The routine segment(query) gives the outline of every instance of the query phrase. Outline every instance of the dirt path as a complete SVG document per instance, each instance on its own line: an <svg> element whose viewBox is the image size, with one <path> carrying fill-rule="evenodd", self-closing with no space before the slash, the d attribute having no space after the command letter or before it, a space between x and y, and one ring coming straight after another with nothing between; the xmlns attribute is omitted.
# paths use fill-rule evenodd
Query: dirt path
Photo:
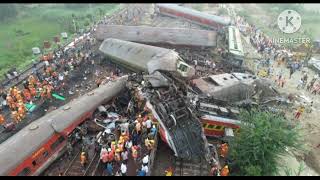
<svg viewBox="0 0 320 180"><path fill-rule="evenodd" d="M294 171L297 171L300 163L305 165L304 171L300 175L320 175L320 148L316 148L320 143L320 119L319 117L320 113L320 109L315 107L319 107L320 103L320 96L312 95L304 89L299 91L297 88L297 84L302 75L300 71L294 73L291 79L289 79L289 71L286 67L282 66L278 67L274 66L273 75L277 75L282 68L285 78L286 76L286 83L284 88L279 88L280 93L291 93L305 96L313 100L314 103L312 113L304 113L301 118L298 122L293 118L295 110L293 109L287 109L287 117L300 125L302 130L302 135L305 142L306 152L303 152L303 154L298 154L302 160L300 160L288 153L288 155L281 158L281 163L289 168ZM256 16L264 22L262 23L271 23L272 21L271 17L267 13L266 9L262 9L261 5L253 4L231 4L231 6L238 11L244 10L248 12L254 12L254 16ZM255 49L251 45L248 40L244 40L244 47L247 54L248 52L248 57L256 57L257 55ZM256 67L255 63L257 63L252 59L246 59L251 68L252 68L256 71L255 67ZM309 81L311 80L315 73L311 70L308 70ZM286 175L283 170L280 174Z"/></svg>
<svg viewBox="0 0 320 180"><path fill-rule="evenodd" d="M300 124L302 130L302 134L305 140L305 144L308 151L303 154L307 165L315 169L320 174L320 148L316 148L320 143L320 123L319 119L320 111L319 109L314 107L319 107L320 103L320 95L312 95L309 91L308 93L305 89L301 90L296 89L298 81L302 77L302 72L296 72L293 74L291 79L289 79L289 70L283 67L275 67L275 76L282 68L287 81L285 87L278 90L283 93L292 93L305 96L313 100L314 104L313 108L311 113L306 113L302 115L298 123ZM294 121L293 116L294 111L292 108L287 115L290 119ZM308 71L309 81L313 77L315 73L310 70Z"/></svg>

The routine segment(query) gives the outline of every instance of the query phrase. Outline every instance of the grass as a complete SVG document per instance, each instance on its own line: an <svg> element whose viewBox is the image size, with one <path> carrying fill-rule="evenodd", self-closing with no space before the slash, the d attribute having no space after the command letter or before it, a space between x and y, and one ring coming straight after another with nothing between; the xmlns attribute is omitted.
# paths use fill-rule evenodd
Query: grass
<svg viewBox="0 0 320 180"><path fill-rule="evenodd" d="M39 47L42 51L43 41L47 40L53 45L53 37L60 34L62 32L67 32L69 37L68 42L72 37L74 27L72 23L72 15L76 15L76 21L78 29L85 29L92 25L94 21L98 20L100 15L108 15L119 9L119 5L113 4L94 4L90 7L86 3L83 7L75 9L71 9L64 6L64 4L43 4L33 7L21 5L17 5L19 10L19 15L15 18L0 23L0 79L3 79L3 74L14 67L22 71L27 65L31 63L32 59L37 57L33 56L32 51L32 47ZM102 9L103 13L99 14L99 8ZM62 41L62 43L66 43L66 41Z"/></svg>

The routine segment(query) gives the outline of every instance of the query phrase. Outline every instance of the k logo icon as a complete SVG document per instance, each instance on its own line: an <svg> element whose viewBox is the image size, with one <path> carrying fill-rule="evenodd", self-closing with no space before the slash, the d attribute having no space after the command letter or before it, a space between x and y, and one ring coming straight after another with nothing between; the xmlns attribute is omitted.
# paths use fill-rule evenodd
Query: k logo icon
<svg viewBox="0 0 320 180"><path fill-rule="evenodd" d="M293 10L286 10L282 12L281 12L279 16L278 17L278 26L282 32L283 31L285 33L293 33L299 30L299 29L301 25L301 17L299 13Z"/></svg>

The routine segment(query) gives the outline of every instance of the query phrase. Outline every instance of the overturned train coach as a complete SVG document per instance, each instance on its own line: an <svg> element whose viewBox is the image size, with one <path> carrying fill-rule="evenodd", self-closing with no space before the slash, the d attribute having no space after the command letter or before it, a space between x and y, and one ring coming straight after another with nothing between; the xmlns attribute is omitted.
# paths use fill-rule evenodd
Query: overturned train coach
<svg viewBox="0 0 320 180"><path fill-rule="evenodd" d="M222 17L209 14L205 13L192 9L184 7L174 4L156 4L155 8L155 12L156 12L160 14L177 18L181 18L196 24L213 29L218 30L222 29L225 26L227 26L231 24L231 20L223 18Z"/></svg>
<svg viewBox="0 0 320 180"><path fill-rule="evenodd" d="M110 60L125 67L126 68L136 72L148 72L149 74L153 74L157 71L165 71L169 72L174 73L184 78L191 78L195 73L194 68L190 66L182 60L178 53L173 50L137 43L117 39L109 38L104 40L99 48L100 51L110 58Z"/></svg>
<svg viewBox="0 0 320 180"><path fill-rule="evenodd" d="M144 43L149 44L166 44L183 46L202 47L216 47L217 33L216 31L211 31L194 29L186 28L177 28L159 27L137 26L110 25L100 25L94 35L98 40L102 41L108 38L114 38L128 41Z"/></svg>
<svg viewBox="0 0 320 180"><path fill-rule="evenodd" d="M18 132L0 145L0 175L17 176L23 176L38 175L42 172L66 150L67 138L73 131L77 127L85 121L91 118L92 114L99 105L110 100L124 89L127 80L127 76L123 76L116 81L103 85L81 97L72 101L56 110L51 112L30 124Z"/></svg>

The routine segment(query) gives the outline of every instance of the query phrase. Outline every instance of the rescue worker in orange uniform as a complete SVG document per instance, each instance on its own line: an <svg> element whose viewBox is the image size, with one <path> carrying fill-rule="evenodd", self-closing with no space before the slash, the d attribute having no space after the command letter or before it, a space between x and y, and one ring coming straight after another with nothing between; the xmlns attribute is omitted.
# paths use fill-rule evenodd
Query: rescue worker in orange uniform
<svg viewBox="0 0 320 180"><path fill-rule="evenodd" d="M42 100L44 100L45 96L46 98L47 93L46 86L44 86L41 88L40 95Z"/></svg>
<svg viewBox="0 0 320 180"><path fill-rule="evenodd" d="M23 95L27 102L28 100L28 103L31 99L31 92L29 91L30 90L25 88L23 91Z"/></svg>
<svg viewBox="0 0 320 180"><path fill-rule="evenodd" d="M221 169L220 174L222 176L228 176L229 174L229 170L228 165L226 165Z"/></svg>
<svg viewBox="0 0 320 180"><path fill-rule="evenodd" d="M46 87L46 97L49 99L53 98L52 97L51 93L52 93L53 88L52 85L48 84Z"/></svg>
<svg viewBox="0 0 320 180"><path fill-rule="evenodd" d="M138 119L134 122L136 122L135 127L135 131L136 129L137 134L140 134L142 129L141 128L141 121L140 123Z"/></svg>
<svg viewBox="0 0 320 180"><path fill-rule="evenodd" d="M47 76L51 76L52 72L53 71L51 67L50 66L46 68L46 72L45 70Z"/></svg>
<svg viewBox="0 0 320 180"><path fill-rule="evenodd" d="M24 98L22 96L20 91L18 91L15 97L18 102L20 101L24 101Z"/></svg>
<svg viewBox="0 0 320 180"><path fill-rule="evenodd" d="M35 86L36 85L38 81L36 79L33 75L30 75L28 79L29 85L32 85L34 88Z"/></svg>
<svg viewBox="0 0 320 180"><path fill-rule="evenodd" d="M114 153L116 149L116 143L117 142L113 141L111 143L111 149Z"/></svg>
<svg viewBox="0 0 320 180"><path fill-rule="evenodd" d="M13 96L13 88L9 88L8 93L8 95Z"/></svg>
<svg viewBox="0 0 320 180"><path fill-rule="evenodd" d="M128 132L126 133L127 132L122 132L119 138L119 142L121 140L123 143L124 145L129 139L129 133Z"/></svg>
<svg viewBox="0 0 320 180"><path fill-rule="evenodd" d="M18 90L16 86L14 86L12 92L12 96L15 97L16 97L17 93L18 95Z"/></svg>
<svg viewBox="0 0 320 180"><path fill-rule="evenodd" d="M221 146L220 152L220 156L224 158L227 156L228 152L228 144L227 143L223 143Z"/></svg>
<svg viewBox="0 0 320 180"><path fill-rule="evenodd" d="M172 176L173 174L173 169L174 168L170 167L169 168L165 170L165 176Z"/></svg>
<svg viewBox="0 0 320 180"><path fill-rule="evenodd" d="M8 104L10 109L12 110L15 109L15 103L11 95L7 95L6 100Z"/></svg>
<svg viewBox="0 0 320 180"><path fill-rule="evenodd" d="M0 126L4 126L5 122L4 116L1 114L0 115Z"/></svg>
<svg viewBox="0 0 320 180"><path fill-rule="evenodd" d="M112 162L114 159L115 150L114 152L110 147L108 150L107 157L108 157L107 160L108 158L107 162Z"/></svg>
<svg viewBox="0 0 320 180"><path fill-rule="evenodd" d="M116 149L115 153L114 158L116 162L120 162L121 160L120 149Z"/></svg>
<svg viewBox="0 0 320 180"><path fill-rule="evenodd" d="M24 119L25 117L25 112L23 108L21 107L19 107L18 110L18 116L20 117L20 121Z"/></svg>
<svg viewBox="0 0 320 180"><path fill-rule="evenodd" d="M18 115L17 111L12 111L11 114L13 121L14 119L15 124L18 124L20 121L21 120L19 116Z"/></svg>
<svg viewBox="0 0 320 180"><path fill-rule="evenodd" d="M146 146L148 150L152 150L154 146L154 142L155 144L154 140L149 140L149 138L146 138L145 141L145 146Z"/></svg>
<svg viewBox="0 0 320 180"><path fill-rule="evenodd" d="M82 152L80 158L80 162L83 167L84 168L85 168L87 161L86 153L84 152Z"/></svg>
<svg viewBox="0 0 320 180"><path fill-rule="evenodd" d="M118 143L118 148L120 151L120 153L123 152L124 148L124 141L121 141L121 143Z"/></svg>
<svg viewBox="0 0 320 180"><path fill-rule="evenodd" d="M37 89L38 88L41 88L42 86L41 82L39 80L36 84Z"/></svg>
<svg viewBox="0 0 320 180"><path fill-rule="evenodd" d="M31 96L32 98L36 96L37 94L36 88L34 87L29 87Z"/></svg>

